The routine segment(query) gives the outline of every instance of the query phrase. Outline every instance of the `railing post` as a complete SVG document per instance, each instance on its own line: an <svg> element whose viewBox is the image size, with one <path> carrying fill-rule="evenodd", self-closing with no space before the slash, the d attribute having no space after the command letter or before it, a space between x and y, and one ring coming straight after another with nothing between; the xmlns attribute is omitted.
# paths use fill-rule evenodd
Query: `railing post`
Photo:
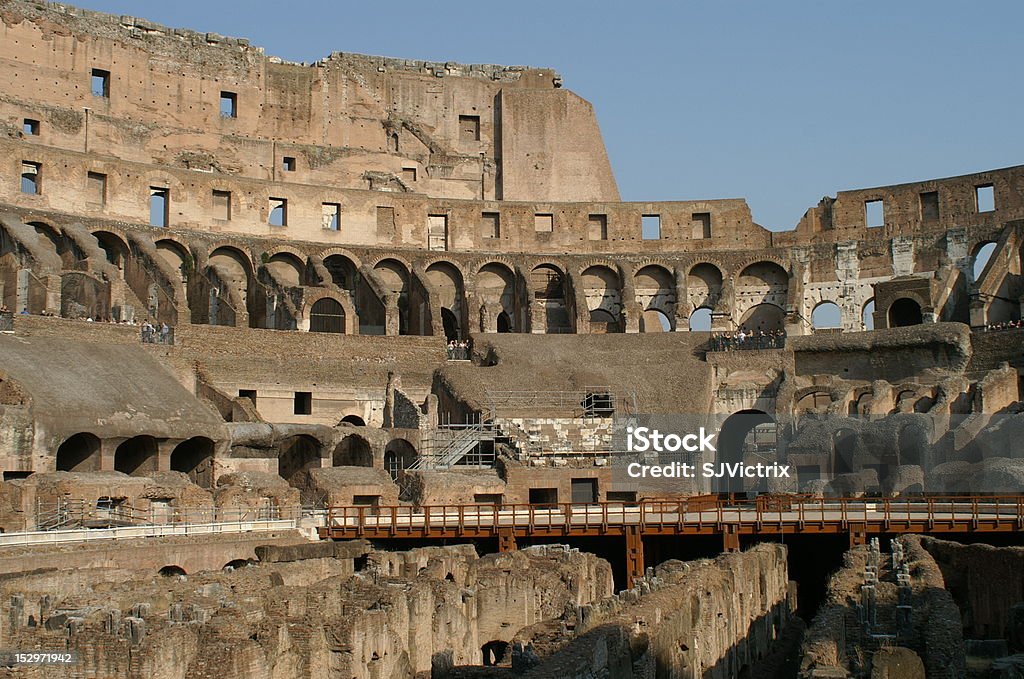
<svg viewBox="0 0 1024 679"><path fill-rule="evenodd" d="M637 579L643 577L645 569L644 550L642 538L642 531L640 526L627 525L625 528L627 571L627 588L632 589L635 585Z"/></svg>

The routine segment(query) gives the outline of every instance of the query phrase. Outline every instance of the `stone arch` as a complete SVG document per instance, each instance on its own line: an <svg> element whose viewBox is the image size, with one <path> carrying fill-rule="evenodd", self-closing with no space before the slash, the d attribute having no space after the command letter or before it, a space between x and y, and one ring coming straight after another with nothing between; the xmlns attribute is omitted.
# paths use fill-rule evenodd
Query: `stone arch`
<svg viewBox="0 0 1024 679"><path fill-rule="evenodd" d="M158 471L158 442L154 437L147 435L140 435L126 440L117 446L114 455L114 470L133 476L142 476L147 473Z"/></svg>
<svg viewBox="0 0 1024 679"><path fill-rule="evenodd" d="M230 245L222 245L211 250L207 262L207 278L209 285L209 307L208 320L210 325L238 325L249 316L249 304L250 294L254 291L252 262L248 255L238 248Z"/></svg>
<svg viewBox="0 0 1024 679"><path fill-rule="evenodd" d="M397 480L403 471L412 466L418 456L416 449L409 441L403 438L398 438L390 440L385 448L384 455L384 466L386 471L391 475L392 479Z"/></svg>
<svg viewBox="0 0 1024 679"><path fill-rule="evenodd" d="M842 316L841 309L838 304L830 300L823 300L816 305L811 313L813 330L842 328Z"/></svg>
<svg viewBox="0 0 1024 679"><path fill-rule="evenodd" d="M475 281L475 290L478 298L485 306L494 305L500 307L499 318L504 315L507 321L507 329L503 332L511 332L514 326L516 299L515 300L516 280L515 273L507 264L496 262L489 262L481 266L477 273Z"/></svg>
<svg viewBox="0 0 1024 679"><path fill-rule="evenodd" d="M676 311L676 293L673 273L667 268L657 264L650 264L639 269L634 275L633 284L635 296L644 313L641 319L642 332L675 330L673 321ZM649 315L652 312L656 312L669 321L668 327L663 326L661 318ZM654 330L650 329L653 324Z"/></svg>
<svg viewBox="0 0 1024 679"><path fill-rule="evenodd" d="M279 443L278 473L281 477L290 482L299 474L309 469L321 467L321 443L315 437L304 434L299 434L287 438Z"/></svg>
<svg viewBox="0 0 1024 679"><path fill-rule="evenodd" d="M771 332L784 329L785 313L781 307L770 303L762 303L749 308L741 318L739 326L747 333L760 331Z"/></svg>
<svg viewBox="0 0 1024 679"><path fill-rule="evenodd" d="M707 262L699 262L690 267L686 275L687 287L687 293L691 306L695 308L705 307L712 308L716 305L721 295L724 277L721 269L714 264Z"/></svg>
<svg viewBox="0 0 1024 679"><path fill-rule="evenodd" d="M207 437L196 436L179 443L172 452L170 458L170 470L186 473L195 485L205 488L210 488L213 484L213 462L215 442Z"/></svg>
<svg viewBox="0 0 1024 679"><path fill-rule="evenodd" d="M481 647L482 663L485 666L511 666L510 642L501 640L493 640L486 643Z"/></svg>
<svg viewBox="0 0 1024 679"><path fill-rule="evenodd" d="M100 471L101 443L99 438L93 434L86 432L80 432L69 437L61 443L56 452L55 465L56 471L84 472Z"/></svg>
<svg viewBox="0 0 1024 679"><path fill-rule="evenodd" d="M172 238L162 238L155 241L155 245L158 255L175 271L179 273L181 282L187 281L189 272L193 265L193 258L187 246Z"/></svg>
<svg viewBox="0 0 1024 679"><path fill-rule="evenodd" d="M688 329L691 331L710 332L712 325L712 309L705 306L695 309L691 314L688 321Z"/></svg>
<svg viewBox="0 0 1024 679"><path fill-rule="evenodd" d="M339 288L354 293L356 286L359 268L354 258L345 253L339 252L333 252L324 256L322 260L324 265L331 277L331 282Z"/></svg>
<svg viewBox="0 0 1024 679"><path fill-rule="evenodd" d="M304 259L291 251L285 250L269 256L266 261L265 267L280 284L290 287L298 287L304 285L305 271L306 267Z"/></svg>
<svg viewBox="0 0 1024 679"><path fill-rule="evenodd" d="M329 296L324 296L309 306L309 332L318 332L344 334L346 330L346 315L343 305L337 300Z"/></svg>
<svg viewBox="0 0 1024 679"><path fill-rule="evenodd" d="M861 322L863 330L874 330L875 299L872 297L865 302L861 311Z"/></svg>
<svg viewBox="0 0 1024 679"><path fill-rule="evenodd" d="M995 253L997 245L995 241L988 240L977 243L972 251L971 258L971 263L972 281L978 281Z"/></svg>
<svg viewBox="0 0 1024 679"><path fill-rule="evenodd" d="M61 265L63 269L69 269L73 267L77 258L65 238L63 231L57 226L41 220L35 220L24 223L33 228L39 237L40 244L61 259Z"/></svg>
<svg viewBox="0 0 1024 679"><path fill-rule="evenodd" d="M774 418L763 411L754 409L739 410L725 419L721 426L717 440L716 462L721 463L732 463L743 462L748 455L756 454L762 462L769 458L773 458L775 441L774 436L770 442L760 432L770 425L774 435L777 424ZM741 478L726 476L712 482L717 485L716 492L733 493L761 489L754 487L748 487Z"/></svg>
<svg viewBox="0 0 1024 679"><path fill-rule="evenodd" d="M343 417L339 423L339 424L355 426L366 426L364 418L358 415L354 414L348 414Z"/></svg>
<svg viewBox="0 0 1024 679"><path fill-rule="evenodd" d="M622 293L620 276L613 268L603 265L592 265L583 270L580 279L590 317L592 333L615 333L624 331L622 324Z"/></svg>
<svg viewBox="0 0 1024 679"><path fill-rule="evenodd" d="M393 295L397 300L399 319L399 335L410 335L410 268L398 258L381 258L373 267L374 272L383 287L386 294Z"/></svg>
<svg viewBox="0 0 1024 679"><path fill-rule="evenodd" d="M889 307L887 314L888 320L888 326L892 328L899 327L906 327L916 325L923 323L923 316L921 304L917 301L908 297L900 297L892 302Z"/></svg>
<svg viewBox="0 0 1024 679"><path fill-rule="evenodd" d="M570 333L572 328L567 301L567 281L563 270L554 264L542 263L532 269L530 275L530 294L533 301L532 308L532 332L557 333Z"/></svg>
<svg viewBox="0 0 1024 679"><path fill-rule="evenodd" d="M172 577L187 576L185 569L178 565L167 565L158 570L158 575L165 577Z"/></svg>
<svg viewBox="0 0 1024 679"><path fill-rule="evenodd" d="M640 333L647 333L671 332L673 330L671 318L664 312L659 309L648 309L642 313L640 320Z"/></svg>
<svg viewBox="0 0 1024 679"><path fill-rule="evenodd" d="M465 293L464 278L461 270L451 262L444 260L432 262L426 269L426 277L438 298L437 302L440 309L442 323L446 340L461 339L465 333L465 321L467 316L465 312Z"/></svg>
<svg viewBox="0 0 1024 679"><path fill-rule="evenodd" d="M332 454L332 466L351 466L372 467L374 461L372 447L368 440L359 434L349 434L338 443Z"/></svg>
<svg viewBox="0 0 1024 679"><path fill-rule="evenodd" d="M825 413L832 402L831 396L828 390L815 387L798 390L795 396L794 410L797 415L801 415L809 413Z"/></svg>
<svg viewBox="0 0 1024 679"><path fill-rule="evenodd" d="M104 252L107 262L118 270L123 279L128 261L131 251L128 244L121 235L110 231L98 230L91 233L96 239L100 248Z"/></svg>
<svg viewBox="0 0 1024 679"><path fill-rule="evenodd" d="M772 304L783 309L787 301L788 289L788 275L784 267L777 262L769 260L760 260L747 265L741 271L737 278L735 290L737 313L746 313L750 308L764 304Z"/></svg>

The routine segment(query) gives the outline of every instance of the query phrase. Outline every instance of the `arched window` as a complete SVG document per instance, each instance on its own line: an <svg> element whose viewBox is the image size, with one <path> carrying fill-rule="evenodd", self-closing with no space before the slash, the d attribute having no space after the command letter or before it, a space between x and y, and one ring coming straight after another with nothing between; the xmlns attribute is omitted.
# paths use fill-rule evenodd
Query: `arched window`
<svg viewBox="0 0 1024 679"><path fill-rule="evenodd" d="M889 324L890 327L903 327L921 324L923 321L922 311L920 305L914 300L907 298L901 298L896 300L890 305L888 314Z"/></svg>
<svg viewBox="0 0 1024 679"><path fill-rule="evenodd" d="M838 305L830 301L823 301L814 308L812 315L812 325L815 330L837 328L841 327L841 311Z"/></svg>
<svg viewBox="0 0 1024 679"><path fill-rule="evenodd" d="M319 300L313 304L310 310L310 332L345 333L345 310L337 300L327 297Z"/></svg>

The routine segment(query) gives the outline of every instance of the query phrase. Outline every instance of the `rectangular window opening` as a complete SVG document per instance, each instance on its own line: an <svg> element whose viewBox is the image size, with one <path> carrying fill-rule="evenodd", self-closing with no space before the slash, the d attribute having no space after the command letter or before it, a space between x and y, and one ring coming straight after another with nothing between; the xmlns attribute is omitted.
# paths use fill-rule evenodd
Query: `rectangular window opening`
<svg viewBox="0 0 1024 679"><path fill-rule="evenodd" d="M37 120L27 118L23 120L23 133L27 136L38 136L40 131L40 122Z"/></svg>
<svg viewBox="0 0 1024 679"><path fill-rule="evenodd" d="M21 173L21 192L25 194L38 195L41 191L41 164L36 162L23 161Z"/></svg>
<svg viewBox="0 0 1024 679"><path fill-rule="evenodd" d="M282 163L282 167L284 171L290 172L295 171L296 167L296 159L293 157L284 156Z"/></svg>
<svg viewBox="0 0 1024 679"><path fill-rule="evenodd" d="M334 231L340 231L341 207L340 203L322 203L322 225L324 229Z"/></svg>
<svg viewBox="0 0 1024 679"><path fill-rule="evenodd" d="M214 218L220 220L227 221L231 220L231 191L213 190L212 197Z"/></svg>
<svg viewBox="0 0 1024 679"><path fill-rule="evenodd" d="M503 494L476 493L474 496L474 503L478 504L497 505L502 505Z"/></svg>
<svg viewBox="0 0 1024 679"><path fill-rule="evenodd" d="M985 185L977 186L975 189L976 204L977 212L981 213L995 211L994 188L992 184Z"/></svg>
<svg viewBox="0 0 1024 679"><path fill-rule="evenodd" d="M106 199L107 175L95 172L87 172L87 203L102 207L105 203Z"/></svg>
<svg viewBox="0 0 1024 679"><path fill-rule="evenodd" d="M496 212L482 212L481 231L482 238L488 238L495 239L500 238L500 214Z"/></svg>
<svg viewBox="0 0 1024 679"><path fill-rule="evenodd" d="M461 141L480 141L480 116L474 115L459 115L459 137Z"/></svg>
<svg viewBox="0 0 1024 679"><path fill-rule="evenodd" d="M160 227L164 227L168 226L169 218L169 189L165 187L150 187L150 225Z"/></svg>
<svg viewBox="0 0 1024 679"><path fill-rule="evenodd" d="M277 198L271 197L269 200L269 216L268 221L271 226L287 226L287 200L282 198Z"/></svg>
<svg viewBox="0 0 1024 679"><path fill-rule="evenodd" d="M432 214L428 216L428 250L447 250L448 236L448 218L446 214Z"/></svg>
<svg viewBox="0 0 1024 679"><path fill-rule="evenodd" d="M661 220L660 215L642 215L642 240L661 240Z"/></svg>
<svg viewBox="0 0 1024 679"><path fill-rule="evenodd" d="M884 225L885 218L884 209L884 200L869 200L864 202L865 210L865 222L867 227L880 227Z"/></svg>
<svg viewBox="0 0 1024 679"><path fill-rule="evenodd" d="M712 237L711 217L710 213L693 213L691 219L692 239L708 239Z"/></svg>
<svg viewBox="0 0 1024 679"><path fill-rule="evenodd" d="M536 213L534 220L535 232L542 233L549 233L553 231L553 214L547 213Z"/></svg>
<svg viewBox="0 0 1024 679"><path fill-rule="evenodd" d="M404 182L409 183L415 183L417 180L417 169L414 167L403 167L401 175Z"/></svg>
<svg viewBox="0 0 1024 679"><path fill-rule="evenodd" d="M588 216L588 240L601 241L607 240L608 236L607 229L607 215L601 214L592 214Z"/></svg>
<svg viewBox="0 0 1024 679"><path fill-rule="evenodd" d="M939 216L939 208L938 193L934 191L930 192L924 192L920 194L920 207L921 219L924 221L931 221L938 220Z"/></svg>
<svg viewBox="0 0 1024 679"><path fill-rule="evenodd" d="M257 390L253 389L240 389L238 392L238 398L245 398L249 399L252 403L253 407L255 408L257 404Z"/></svg>
<svg viewBox="0 0 1024 679"><path fill-rule="evenodd" d="M220 96L220 116L223 118L237 118L237 94L229 91L221 91Z"/></svg>
<svg viewBox="0 0 1024 679"><path fill-rule="evenodd" d="M295 415L310 415L312 412L312 392L295 392L294 397L294 406L293 410Z"/></svg>
<svg viewBox="0 0 1024 679"><path fill-rule="evenodd" d="M92 69L91 74L91 91L93 96L105 98L109 98L110 94L110 72L102 69Z"/></svg>

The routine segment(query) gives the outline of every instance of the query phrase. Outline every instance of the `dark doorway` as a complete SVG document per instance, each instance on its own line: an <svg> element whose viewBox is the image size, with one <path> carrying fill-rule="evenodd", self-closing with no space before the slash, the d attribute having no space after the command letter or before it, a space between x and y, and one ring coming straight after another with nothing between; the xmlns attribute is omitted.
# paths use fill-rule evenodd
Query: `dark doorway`
<svg viewBox="0 0 1024 679"><path fill-rule="evenodd" d="M584 478L580 479L575 478L571 480L571 488L572 502L576 504L585 504L596 503L598 498L598 490L597 479Z"/></svg>
<svg viewBox="0 0 1024 679"><path fill-rule="evenodd" d="M70 437L61 444L56 452L56 471L98 471L100 467L100 439L91 433L79 433Z"/></svg>
<svg viewBox="0 0 1024 679"><path fill-rule="evenodd" d="M148 472L157 471L158 445L156 439L150 436L143 435L134 437L123 442L117 447L114 457L114 470L131 475L142 475Z"/></svg>
<svg viewBox="0 0 1024 679"><path fill-rule="evenodd" d="M213 476L212 461L214 449L214 442L206 437L193 437L179 444L171 454L170 463L171 470L188 474L193 483L205 488L210 488L213 484Z"/></svg>
<svg viewBox="0 0 1024 679"><path fill-rule="evenodd" d="M908 298L900 298L892 303L889 308L889 327L906 327L921 324L923 321L922 311L920 305L915 301Z"/></svg>

